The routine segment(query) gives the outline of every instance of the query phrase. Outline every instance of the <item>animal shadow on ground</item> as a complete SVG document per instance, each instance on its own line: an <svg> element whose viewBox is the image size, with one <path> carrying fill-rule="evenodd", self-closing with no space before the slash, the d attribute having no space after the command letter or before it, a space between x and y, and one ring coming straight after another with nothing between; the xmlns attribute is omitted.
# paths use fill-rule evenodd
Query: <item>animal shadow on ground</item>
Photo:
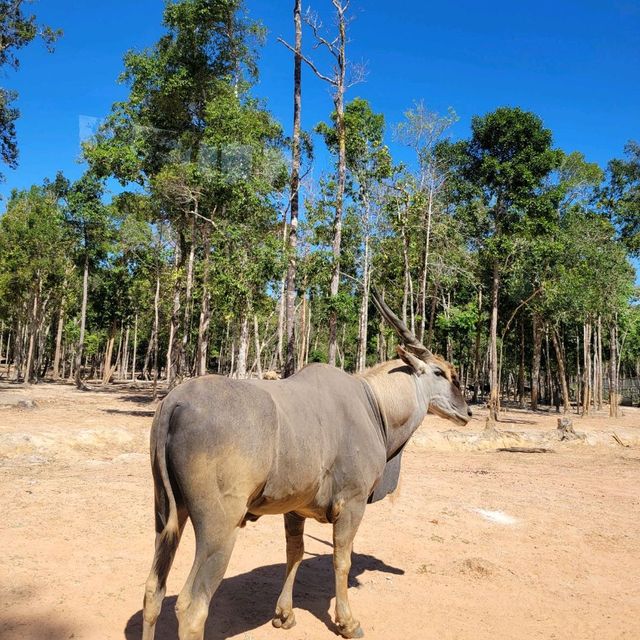
<svg viewBox="0 0 640 640"><path fill-rule="evenodd" d="M250 632L271 620L284 579L286 565L282 563L256 568L246 573L224 579L213 597L205 630L206 640L222 640L232 636ZM332 554L323 554L305 558L299 568L294 589L294 609L305 609L323 622L332 632L338 633L329 611L330 601L335 595ZM404 574L404 570L389 565L371 555L353 553L348 587L361 587L359 576L368 571L377 571L399 575ZM162 610L156 626L156 640L175 640L178 636L178 626L174 609L177 597L171 596L164 599ZM128 621L124 631L126 640L140 640L142 627L142 611L138 610Z"/></svg>

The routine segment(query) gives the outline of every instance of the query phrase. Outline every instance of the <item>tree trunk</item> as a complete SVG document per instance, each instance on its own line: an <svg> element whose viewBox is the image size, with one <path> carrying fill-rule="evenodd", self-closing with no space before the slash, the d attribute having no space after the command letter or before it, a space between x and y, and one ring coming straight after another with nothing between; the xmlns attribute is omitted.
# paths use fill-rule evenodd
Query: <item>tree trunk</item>
<svg viewBox="0 0 640 640"><path fill-rule="evenodd" d="M76 349L75 366L75 384L78 389L84 389L86 388L82 380L82 363L85 335L88 290L89 257L87 253L85 256L83 274L83 283L81 309L80 326L78 345Z"/></svg>
<svg viewBox="0 0 640 640"><path fill-rule="evenodd" d="M208 350L209 338L209 328L211 316L210 307L210 303L211 295L208 286L204 285L198 332L197 363L197 376L206 375L207 371Z"/></svg>
<svg viewBox="0 0 640 640"><path fill-rule="evenodd" d="M401 232L403 251L404 277L403 299L402 308L402 316L404 324L410 326L411 331L415 333L415 318L414 309L413 282L411 276L409 253L409 240L404 223L404 221Z"/></svg>
<svg viewBox="0 0 640 640"><path fill-rule="evenodd" d="M525 345L524 318L520 317L520 354L518 372L517 390L518 398L518 404L521 409L525 409L525 389L524 391L525 383Z"/></svg>
<svg viewBox="0 0 640 640"><path fill-rule="evenodd" d="M298 371L306 363L305 356L307 349L307 341L308 337L307 328L308 303L306 293L306 287L303 288L300 326L300 345L297 357L297 365Z"/></svg>
<svg viewBox="0 0 640 640"><path fill-rule="evenodd" d="M12 361L11 356L11 340L12 334L10 330L7 337L6 350L6 376L8 380L10 376L11 365ZM14 348L15 351L15 345Z"/></svg>
<svg viewBox="0 0 640 640"><path fill-rule="evenodd" d="M597 375L598 379L597 390L597 408L600 410L603 406L603 359L602 336L602 319L600 315L598 316L597 345L596 350L598 361L598 366Z"/></svg>
<svg viewBox="0 0 640 640"><path fill-rule="evenodd" d="M618 344L617 346L618 335L617 322L613 320L610 325L610 349L609 372L609 416L615 418L619 417L619 402L618 379Z"/></svg>
<svg viewBox="0 0 640 640"><path fill-rule="evenodd" d="M138 315L136 312L134 323L133 351L132 354L132 372L131 379L133 383L136 378L136 360L137 356L138 336Z"/></svg>
<svg viewBox="0 0 640 640"><path fill-rule="evenodd" d="M583 378L582 415L590 415L592 395L592 370L591 347L592 326L590 319L583 324Z"/></svg>
<svg viewBox="0 0 640 640"><path fill-rule="evenodd" d="M158 267L156 278L156 287L154 299L154 323L151 340L153 347L153 368L154 372L153 379L153 397L156 398L157 394L157 383L159 376L159 342L158 338L159 328L159 310L160 288L160 272Z"/></svg>
<svg viewBox="0 0 640 640"><path fill-rule="evenodd" d="M434 290L431 301L430 315L427 338L426 346L430 349L432 345L433 339L435 320L440 285L437 280L434 284Z"/></svg>
<svg viewBox="0 0 640 640"><path fill-rule="evenodd" d="M570 402L569 390L567 381L566 372L565 360L558 333L556 327L551 327L551 335L557 363L558 367L558 374L560 381L563 404L563 410L565 414L570 412L571 407Z"/></svg>
<svg viewBox="0 0 640 640"><path fill-rule="evenodd" d="M545 328L545 361L546 365L545 370L545 396L546 404L550 405L553 404L553 378L550 354L549 341L549 329L547 325Z"/></svg>
<svg viewBox="0 0 640 640"><path fill-rule="evenodd" d="M104 385L108 383L111 377L112 373L111 361L112 359L113 347L115 342L116 331L117 327L115 319L111 325L106 348L104 360L102 383Z"/></svg>
<svg viewBox="0 0 640 640"><path fill-rule="evenodd" d="M123 352L124 344L123 336L124 334L124 330L121 322L119 331L117 332L118 338L118 346L116 352L116 360L114 365L112 368L112 377L118 372L116 379L120 379L120 372L121 372L124 354Z"/></svg>
<svg viewBox="0 0 640 640"><path fill-rule="evenodd" d="M196 201L191 227L191 239L187 264L184 312L180 353L178 364L177 377L180 379L190 371L189 352L189 341L191 329L192 307L193 281L194 264L195 260L196 234L196 225L195 221L198 213L198 205Z"/></svg>
<svg viewBox="0 0 640 640"><path fill-rule="evenodd" d="M366 199L364 204L365 212L365 236L364 240L363 273L363 291L361 301L359 316L356 368L356 372L363 372L366 367L367 346L368 336L368 314L370 287L370 234L369 230L370 218L370 211L368 199Z"/></svg>
<svg viewBox="0 0 640 640"><path fill-rule="evenodd" d="M481 351L482 319L482 289L478 288L478 317L476 325L476 331L474 353L474 386L472 402L477 403L481 389L481 368L482 364L481 357Z"/></svg>
<svg viewBox="0 0 640 640"><path fill-rule="evenodd" d="M303 366L309 363L309 354L311 334L312 327L311 312L312 311L310 297L309 295L306 302L307 313L307 317L308 315L306 332L305 345L303 356Z"/></svg>
<svg viewBox="0 0 640 640"><path fill-rule="evenodd" d="M344 101L346 69L346 28L345 7L338 11L338 34L339 52L337 59L336 80L334 98L338 144L338 168L335 213L333 229L332 255L333 259L330 289L330 296L334 304L338 293L339 286L343 204L346 180L346 131L344 113ZM337 311L334 307L330 312L329 323L329 364L335 367L336 361L337 339Z"/></svg>
<svg viewBox="0 0 640 640"><path fill-rule="evenodd" d="M426 324L426 303L428 266L430 249L430 241L432 220L434 191L433 183L429 185L426 221L426 232L421 273L419 301L419 312L420 320L418 336L419 341L423 343Z"/></svg>
<svg viewBox="0 0 640 640"><path fill-rule="evenodd" d="M28 346L27 355L24 378L25 382L29 383L33 381L33 377L36 344L37 336L37 329L38 307L42 285L38 276L38 281L33 296L33 303L28 324Z"/></svg>
<svg viewBox="0 0 640 640"><path fill-rule="evenodd" d="M450 330L449 332L448 330L446 338L446 358L448 362L453 362L453 342ZM446 300L443 294L443 305L447 321L451 318L451 292L447 291Z"/></svg>
<svg viewBox="0 0 640 640"><path fill-rule="evenodd" d="M301 67L302 59L301 55L302 45L301 0L294 0L295 47L294 62L294 87L293 124L291 188L291 215L288 240L288 262L286 292L286 330L287 336L286 355L283 376L288 377L296 371L295 352L296 341L295 332L296 269L297 233L299 209L300 152L301 112Z"/></svg>
<svg viewBox="0 0 640 640"><path fill-rule="evenodd" d="M166 378L170 389L175 385L178 369L180 356L179 351L181 344L178 339L179 327L180 322L179 317L181 304L180 299L180 270L179 266L180 260L179 251L179 247L176 248L173 295L173 304L169 337L167 355L167 362L166 366L167 372Z"/></svg>
<svg viewBox="0 0 640 640"><path fill-rule="evenodd" d="M228 347L229 343L231 321L228 318L226 325L225 335L221 343L219 353L217 373L220 374L224 374L226 367L226 359L225 352L229 351ZM230 352L233 354L233 347Z"/></svg>
<svg viewBox="0 0 640 640"><path fill-rule="evenodd" d="M25 339L26 325L20 320L18 320L15 334L14 347L14 367L13 380L18 381L23 377L23 372L25 357Z"/></svg>
<svg viewBox="0 0 640 640"><path fill-rule="evenodd" d="M56 336L55 351L52 375L52 379L56 380L60 379L60 364L62 352L62 341L64 322L65 300L63 295L61 302L58 317Z"/></svg>
<svg viewBox="0 0 640 640"><path fill-rule="evenodd" d="M582 393L582 377L581 370L580 347L580 335L578 330L576 333L576 380L577 384L576 397L576 413L580 414L581 409Z"/></svg>
<svg viewBox="0 0 640 640"><path fill-rule="evenodd" d="M261 379L263 378L263 373L261 360L262 354L262 347L260 342L259 331L259 325L258 318L256 314L254 314L254 339L255 349L256 367L258 378Z"/></svg>
<svg viewBox="0 0 640 640"><path fill-rule="evenodd" d="M128 376L129 358L129 347L130 327L127 322L124 341L122 346L122 350L120 360L120 366L118 370L118 380L126 380Z"/></svg>
<svg viewBox="0 0 640 640"><path fill-rule="evenodd" d="M542 347L542 339L540 318L538 314L534 312L532 317L533 337L533 352L531 378L531 411L537 411L539 399L539 386L540 370Z"/></svg>
<svg viewBox="0 0 640 640"><path fill-rule="evenodd" d="M211 248L208 230L204 235L203 242L205 246L204 250L203 269L203 285L201 307L199 322L197 348L196 361L197 369L195 374L199 376L207 374L209 335L209 330L211 315L210 305L211 295L208 282L209 280L209 272Z"/></svg>
<svg viewBox="0 0 640 640"><path fill-rule="evenodd" d="M498 305L498 298L500 282L500 276L497 261L493 266L492 293L492 305L490 329L490 387L489 410L489 418L490 422L494 422L498 419L499 403L498 372L497 341Z"/></svg>
<svg viewBox="0 0 640 640"><path fill-rule="evenodd" d="M241 379L247 377L247 362L249 343L249 338L248 311L244 316L242 320L237 360L236 377Z"/></svg>

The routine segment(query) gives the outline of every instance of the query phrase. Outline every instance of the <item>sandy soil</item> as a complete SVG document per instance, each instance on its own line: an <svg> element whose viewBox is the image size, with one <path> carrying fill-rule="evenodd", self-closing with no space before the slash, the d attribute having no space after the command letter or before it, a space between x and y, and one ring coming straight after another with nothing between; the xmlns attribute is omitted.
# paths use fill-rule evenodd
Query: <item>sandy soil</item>
<svg viewBox="0 0 640 640"><path fill-rule="evenodd" d="M496 453L496 444L481 439L484 412L465 429L452 432L448 423L428 418L405 455L400 496L369 506L355 542L350 594L352 607L368 638L415 640L640 639L640 409L625 409L625 416L612 422L605 414L574 420L574 427L590 436L584 442L552 444L553 454ZM48 384L28 388L0 384L0 637L4 640L139 639L143 588L152 556L153 536L152 491L146 440L154 409L146 390L112 387L108 391L78 392L68 386ZM306 554L293 595L298 625L291 631L276 630L269 624L284 572L284 537L281 517L266 517L242 530L226 577L213 601L206 632L207 639L318 639L335 637L330 526L308 522L305 538ZM191 564L194 538L188 529L178 552L156 636L161 640L178 638L173 605ZM555 428L555 414L508 411L500 428L545 439ZM17 406L21 400L34 401L34 407ZM615 443L613 432L627 445Z"/></svg>

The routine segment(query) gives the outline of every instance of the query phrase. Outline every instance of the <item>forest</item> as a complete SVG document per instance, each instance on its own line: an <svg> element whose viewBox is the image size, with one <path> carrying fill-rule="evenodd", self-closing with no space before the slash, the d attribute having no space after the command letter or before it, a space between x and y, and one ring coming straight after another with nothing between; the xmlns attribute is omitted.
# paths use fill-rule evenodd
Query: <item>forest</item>
<svg viewBox="0 0 640 640"><path fill-rule="evenodd" d="M82 146L85 173L75 181L58 172L28 189L13 189L0 214L0 378L17 382L70 381L81 387L127 381L147 381L157 392L190 377L213 373L236 377L289 376L309 362L325 362L356 373L395 355L396 337L377 312L370 295L375 289L424 345L453 363L472 402L487 402L494 420L505 404L587 414L606 405L615 417L622 402L640 402L640 304L634 262L640 255L640 144L632 140L604 167L590 162L580 150L556 148L553 133L537 114L509 105L472 117L468 138L453 139L450 128L459 119L453 108L442 114L430 109L426 98L407 105L403 121L390 122L356 91L363 71L349 55L350 0L325 0L326 24L299 0L292 0L291 39L280 43L290 51L292 124L276 121L257 85L265 26L247 12L243 0L177 0L165 4L162 36L150 49L125 51L121 78L128 92ZM24 13L20 3L2 2L0 67L17 68L20 48L40 38L52 50L61 34ZM14 96L0 90L0 150L6 166L17 163ZM304 83L324 83L328 89L324 121L304 121ZM411 163L394 158L386 141L392 138L411 152ZM331 158L325 171L312 170L319 152Z"/></svg>

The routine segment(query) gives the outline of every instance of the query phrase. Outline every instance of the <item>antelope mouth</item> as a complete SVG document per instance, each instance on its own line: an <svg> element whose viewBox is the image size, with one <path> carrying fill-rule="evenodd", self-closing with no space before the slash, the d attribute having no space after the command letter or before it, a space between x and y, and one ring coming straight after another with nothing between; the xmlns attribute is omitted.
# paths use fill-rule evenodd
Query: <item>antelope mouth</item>
<svg viewBox="0 0 640 640"><path fill-rule="evenodd" d="M429 408L429 413L430 413L439 417L450 420L458 426L464 426L470 421L471 417L458 411L444 410L440 407L432 404Z"/></svg>

